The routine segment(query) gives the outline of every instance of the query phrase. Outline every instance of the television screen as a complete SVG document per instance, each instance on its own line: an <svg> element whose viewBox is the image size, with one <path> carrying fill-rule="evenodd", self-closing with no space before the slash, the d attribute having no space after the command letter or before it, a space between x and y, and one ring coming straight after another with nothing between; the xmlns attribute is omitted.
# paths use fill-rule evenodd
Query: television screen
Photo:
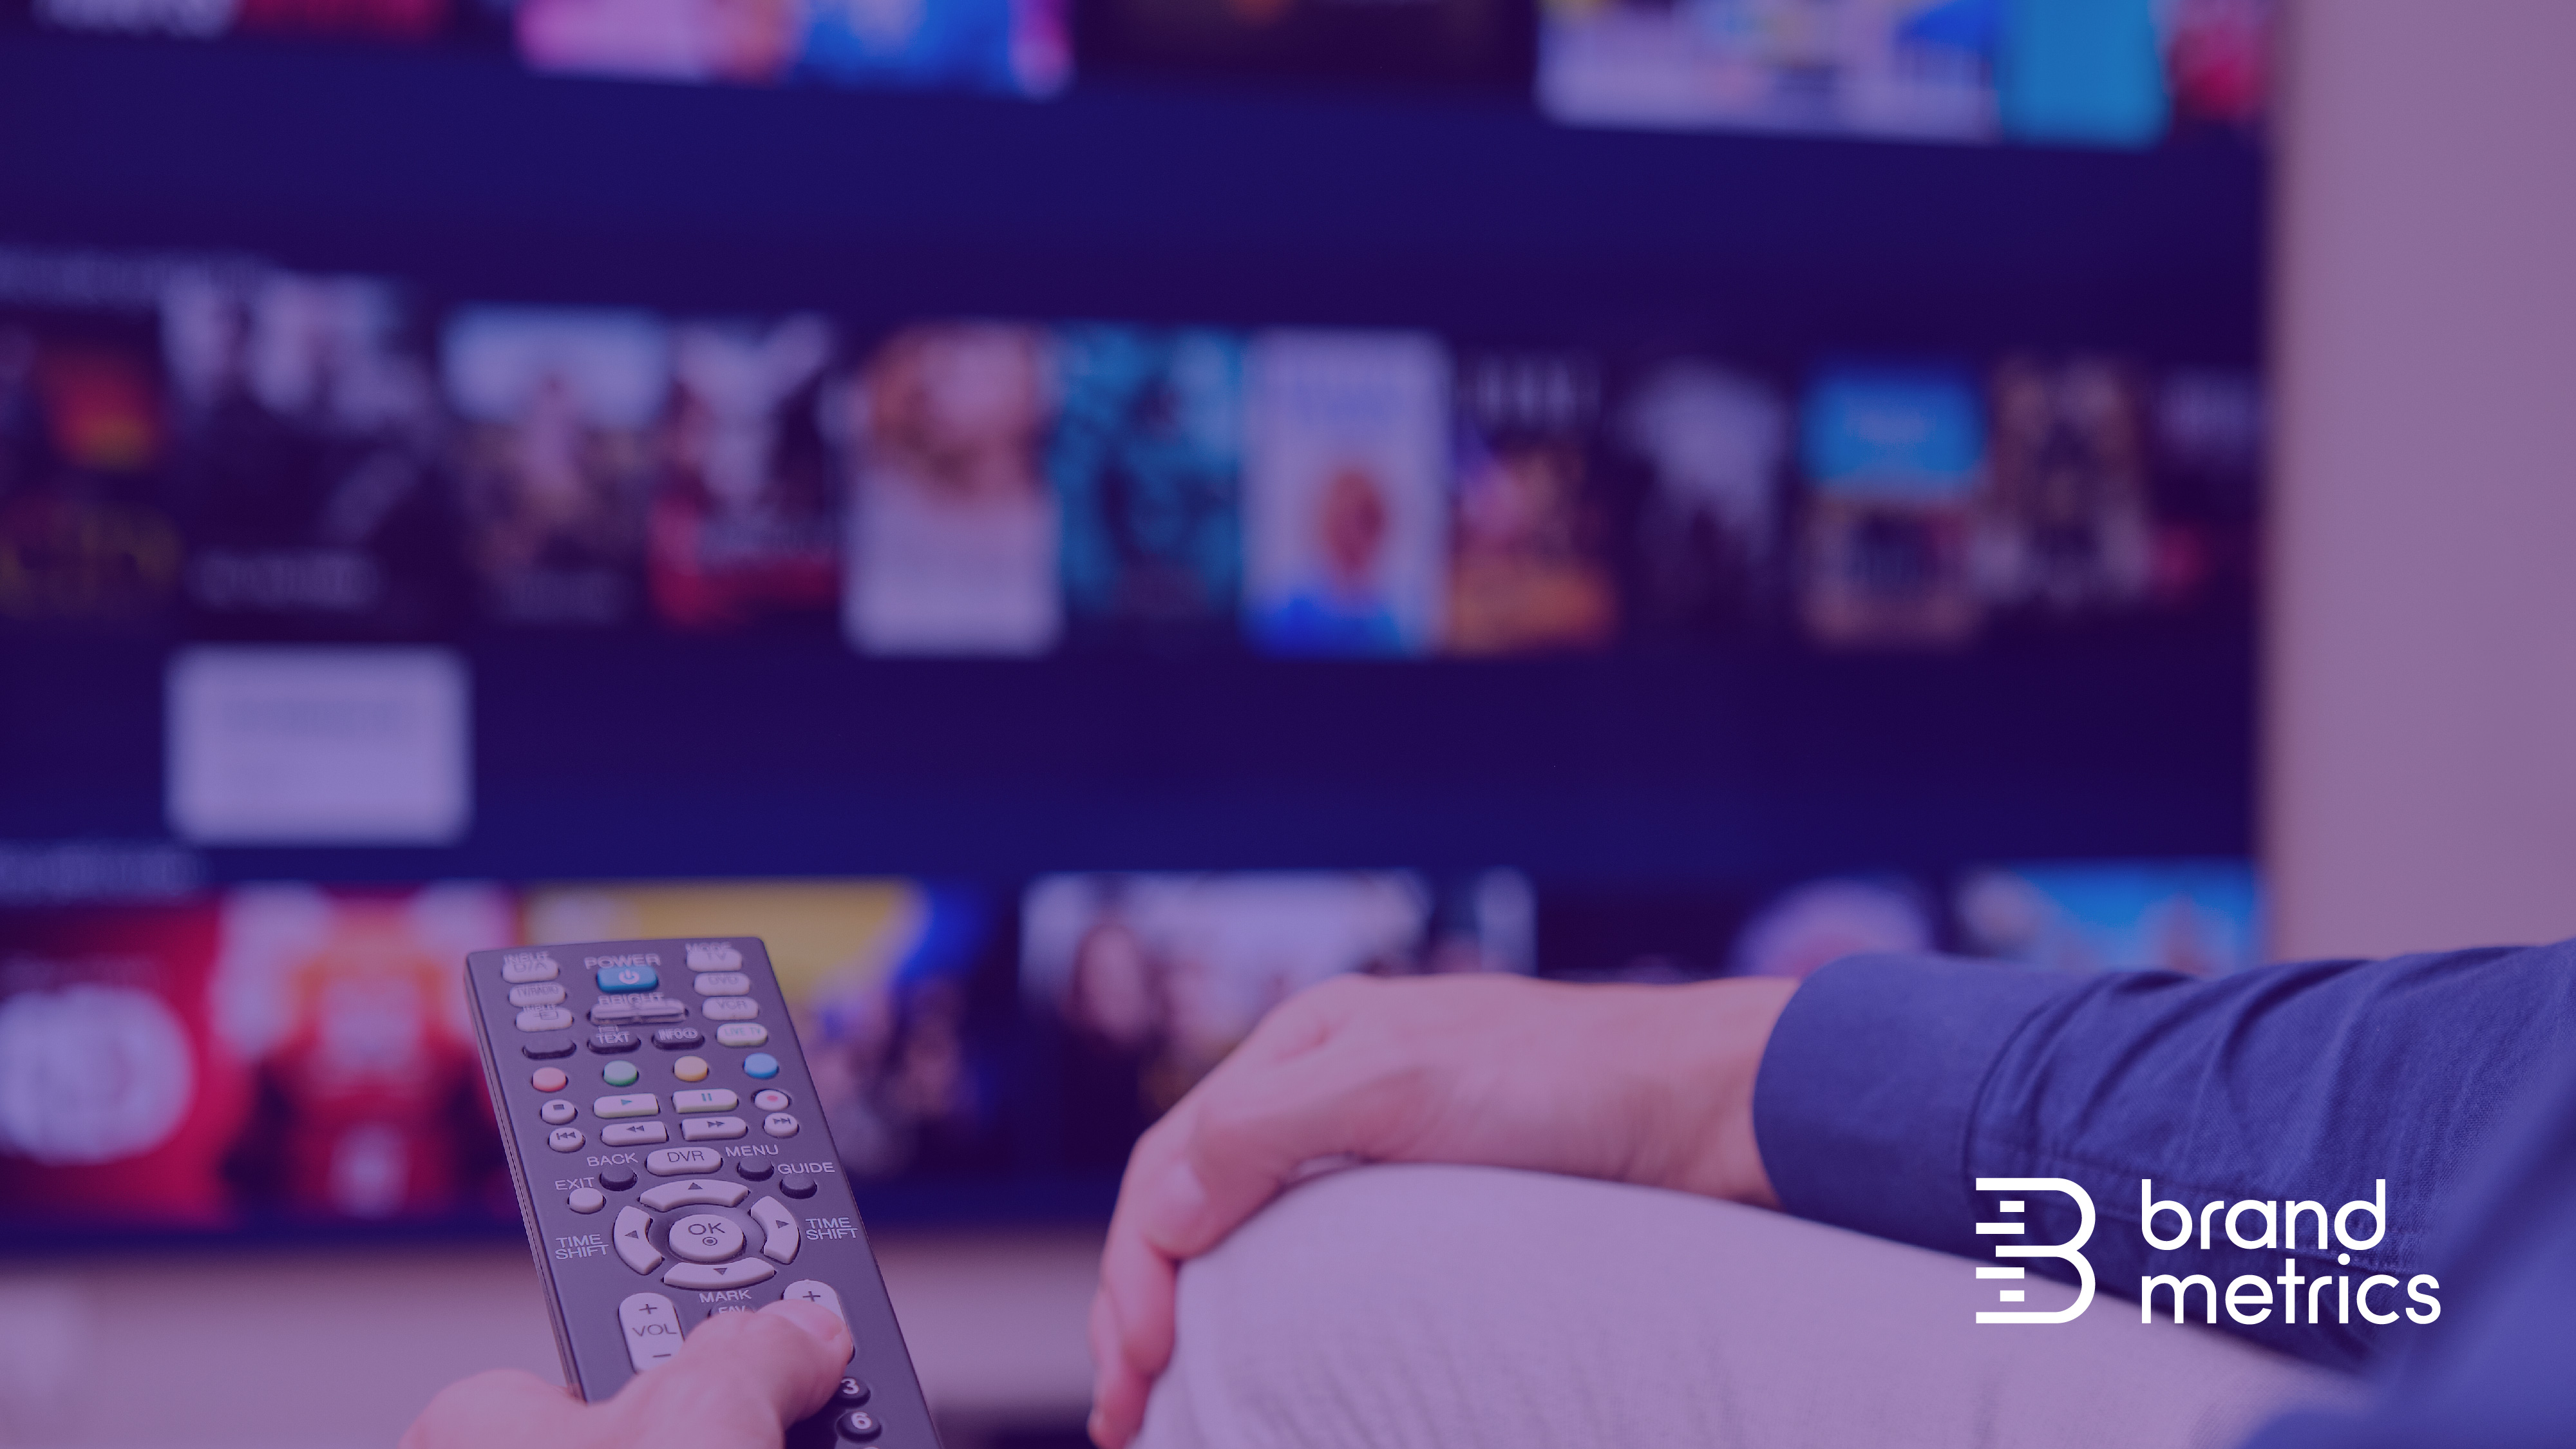
<svg viewBox="0 0 2576 1449"><path fill-rule="evenodd" d="M0 1219L101 1238L515 1233L515 1212L457 984L467 950L616 937L747 933L768 940L861 1206L884 1221L1096 1216L1134 1139L1289 994L1332 976L1513 972L1579 982L1801 975L1852 951L1957 950L2014 970L2237 970L2261 947L2252 840L2253 605L2261 538L2261 5L2102 6L2098 24L2031 29L1987 6L1891 3L1213 8L943 0L919 6L33 0L0 20L0 985Z"/></svg>

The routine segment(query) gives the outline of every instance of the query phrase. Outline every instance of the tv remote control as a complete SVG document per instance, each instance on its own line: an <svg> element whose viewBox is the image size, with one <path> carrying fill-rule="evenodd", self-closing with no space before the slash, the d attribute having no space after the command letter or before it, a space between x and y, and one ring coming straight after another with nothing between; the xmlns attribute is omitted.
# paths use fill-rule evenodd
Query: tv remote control
<svg viewBox="0 0 2576 1449"><path fill-rule="evenodd" d="M832 1402L787 1432L793 1449L867 1445L872 1449L934 1449L935 1432L762 941L744 936L540 946L475 952L467 958L468 993L497 1116L568 1380L587 1402L604 1400L675 1353L686 1334L715 1314L754 1310L788 1295L818 1303L843 1317L858 1345Z"/></svg>

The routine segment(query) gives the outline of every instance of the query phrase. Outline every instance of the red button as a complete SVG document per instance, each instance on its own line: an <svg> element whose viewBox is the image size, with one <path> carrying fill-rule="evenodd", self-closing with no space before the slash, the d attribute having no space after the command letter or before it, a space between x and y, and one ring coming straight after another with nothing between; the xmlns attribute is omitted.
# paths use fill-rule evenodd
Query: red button
<svg viewBox="0 0 2576 1449"><path fill-rule="evenodd" d="M568 1083L568 1075L562 1070L551 1066L536 1070L532 1077L532 1084L538 1091L550 1093L562 1090Z"/></svg>

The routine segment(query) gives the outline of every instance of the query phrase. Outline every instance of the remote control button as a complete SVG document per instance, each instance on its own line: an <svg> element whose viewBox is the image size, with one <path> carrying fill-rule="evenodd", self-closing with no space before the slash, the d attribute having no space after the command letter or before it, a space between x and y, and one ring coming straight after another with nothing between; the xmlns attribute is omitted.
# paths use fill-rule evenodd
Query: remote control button
<svg viewBox="0 0 2576 1449"><path fill-rule="evenodd" d="M825 1307L848 1326L847 1316L837 1292L828 1284L815 1280L801 1280L787 1285L781 1298L810 1302Z"/></svg>
<svg viewBox="0 0 2576 1449"><path fill-rule="evenodd" d="M531 1085L540 1092L551 1093L561 1091L569 1082L568 1074L559 1068L545 1067L537 1070L532 1074Z"/></svg>
<svg viewBox="0 0 2576 1449"><path fill-rule="evenodd" d="M684 1019L688 1013L687 1005L678 999L657 994L636 996L602 996L589 1010L590 1020L596 1025L626 1025L638 1023L672 1022Z"/></svg>
<svg viewBox="0 0 2576 1449"><path fill-rule="evenodd" d="M557 1005L565 1000L565 989L561 984L548 982L512 987L508 993L509 1004L514 1007Z"/></svg>
<svg viewBox="0 0 2576 1449"><path fill-rule="evenodd" d="M557 975L558 965L548 954L541 952L505 954L501 969L503 982L514 985L553 980Z"/></svg>
<svg viewBox="0 0 2576 1449"><path fill-rule="evenodd" d="M704 1080L709 1073L709 1066L704 1058L692 1055L677 1059L673 1065L673 1074L678 1080L692 1082Z"/></svg>
<svg viewBox="0 0 2576 1449"><path fill-rule="evenodd" d="M778 1179L778 1187L790 1197L800 1199L812 1197L817 1190L817 1185L812 1177L799 1174L783 1174Z"/></svg>
<svg viewBox="0 0 2576 1449"><path fill-rule="evenodd" d="M588 1187L573 1190L569 1195L568 1204L572 1211L581 1214L597 1213L603 1209L607 1200L600 1190Z"/></svg>
<svg viewBox="0 0 2576 1449"><path fill-rule="evenodd" d="M767 1028L756 1023L744 1022L730 1022L719 1027L716 1034L717 1043L724 1047L745 1048L763 1046L768 1040Z"/></svg>
<svg viewBox="0 0 2576 1449"><path fill-rule="evenodd" d="M567 1036L523 1043L521 1050L526 1057L537 1060L554 1059L570 1055L575 1049L575 1041Z"/></svg>
<svg viewBox="0 0 2576 1449"><path fill-rule="evenodd" d="M782 1112L792 1104L788 1093L772 1088L756 1092L753 1097L753 1105L760 1110L766 1112Z"/></svg>
<svg viewBox="0 0 2576 1449"><path fill-rule="evenodd" d="M799 1245L800 1224L798 1219L773 1197L762 1197L750 1209L751 1218L764 1230L763 1255L780 1264L792 1263Z"/></svg>
<svg viewBox="0 0 2576 1449"><path fill-rule="evenodd" d="M608 1085L620 1087L631 1086L640 1079L641 1072L634 1063L621 1060L608 1063L602 1069L602 1078Z"/></svg>
<svg viewBox="0 0 2576 1449"><path fill-rule="evenodd" d="M755 1052L746 1057L742 1064L745 1074L755 1079L766 1079L776 1077L781 1067L776 1057L766 1052Z"/></svg>
<svg viewBox="0 0 2576 1449"><path fill-rule="evenodd" d="M653 991L658 985L658 974L652 966L638 963L602 967L596 974L597 989L604 993L639 993Z"/></svg>
<svg viewBox="0 0 2576 1449"><path fill-rule="evenodd" d="M674 1091L672 1099L675 1110L684 1113L730 1111L738 1106L738 1096L730 1089L702 1089Z"/></svg>
<svg viewBox="0 0 2576 1449"><path fill-rule="evenodd" d="M647 1213L637 1207L629 1206L621 1209L614 1230L614 1242L617 1253L630 1269L640 1274L649 1273L664 1261L664 1255L652 1246L649 1237L651 1219Z"/></svg>
<svg viewBox="0 0 2576 1449"><path fill-rule="evenodd" d="M667 1296L640 1291L622 1300L618 1312L633 1369L642 1372L667 1360L678 1351L683 1339L678 1314Z"/></svg>
<svg viewBox="0 0 2576 1449"><path fill-rule="evenodd" d="M661 1281L668 1286L687 1289L708 1290L738 1287L767 1280L775 1275L775 1267L757 1257L732 1262L715 1264L682 1263L664 1275Z"/></svg>
<svg viewBox="0 0 2576 1449"><path fill-rule="evenodd" d="M616 1054L635 1050L641 1042L635 1032L617 1027L606 1027L594 1031L589 1038L589 1047L596 1054Z"/></svg>
<svg viewBox="0 0 2576 1449"><path fill-rule="evenodd" d="M743 1118L731 1116L686 1118L681 1122L683 1141L723 1140L739 1138L747 1135L748 1127Z"/></svg>
<svg viewBox="0 0 2576 1449"><path fill-rule="evenodd" d="M695 1179L666 1184L648 1190L638 1198L643 1206L654 1211L667 1211L680 1206L711 1205L726 1207L738 1206L749 1193L749 1189L741 1184L720 1180ZM715 1153L702 1149L709 1157Z"/></svg>
<svg viewBox="0 0 2576 1449"><path fill-rule="evenodd" d="M610 1124L602 1129L602 1143L609 1146L632 1146L658 1144L668 1141L668 1133L664 1124L658 1121L630 1121Z"/></svg>
<svg viewBox="0 0 2576 1449"><path fill-rule="evenodd" d="M652 1175L665 1177L708 1174L721 1170L722 1154L715 1149L703 1147L664 1148L647 1154L645 1166Z"/></svg>
<svg viewBox="0 0 2576 1449"><path fill-rule="evenodd" d="M571 1012L562 1006L549 1005L523 1008L517 1014L515 1022L517 1029L526 1032L553 1031L570 1027L574 1020Z"/></svg>
<svg viewBox="0 0 2576 1449"><path fill-rule="evenodd" d="M835 1402L848 1406L864 1405L871 1396L871 1390L865 1382L853 1376L844 1376L836 1388L834 1396Z"/></svg>
<svg viewBox="0 0 2576 1449"><path fill-rule="evenodd" d="M721 1022L739 1022L752 1020L759 1015L759 1002L749 997L721 997L701 1003L700 1009L709 1020Z"/></svg>
<svg viewBox="0 0 2576 1449"><path fill-rule="evenodd" d="M725 1261L738 1255L744 1246L745 1236L739 1225L729 1218L708 1212L684 1217L670 1225L665 1236L674 1254L691 1263L712 1263Z"/></svg>
<svg viewBox="0 0 2576 1449"><path fill-rule="evenodd" d="M659 1115L659 1098L653 1093L632 1093L598 1097L594 1104L594 1113L604 1119L646 1117Z"/></svg>
<svg viewBox="0 0 2576 1449"><path fill-rule="evenodd" d="M735 1170L740 1177L749 1181L766 1181L773 1175L774 1167L764 1159L745 1156L735 1159Z"/></svg>
<svg viewBox="0 0 2576 1449"><path fill-rule="evenodd" d="M737 970L742 965L742 959L738 948L727 942L689 943L685 949L686 964L692 972Z"/></svg>
<svg viewBox="0 0 2576 1449"><path fill-rule="evenodd" d="M702 1045L704 1040L702 1033L695 1027L662 1027L653 1032L653 1044L658 1048L669 1050L693 1049Z"/></svg>
<svg viewBox="0 0 2576 1449"><path fill-rule="evenodd" d="M798 1120L794 1115L784 1112L774 1112L765 1117L762 1124L765 1134L775 1138L788 1138L796 1135L800 1125Z"/></svg>
<svg viewBox="0 0 2576 1449"><path fill-rule="evenodd" d="M629 1169L622 1167L609 1167L601 1170L597 1176L601 1186L611 1191L623 1191L632 1188L637 1180L636 1175Z"/></svg>
<svg viewBox="0 0 2576 1449"><path fill-rule="evenodd" d="M875 1440L881 1432L881 1424L865 1409L852 1409L839 1415L835 1421L835 1427L843 1437L854 1441L865 1442Z"/></svg>
<svg viewBox="0 0 2576 1449"><path fill-rule="evenodd" d="M694 987L699 996L746 996L751 988L748 974L737 971L703 973L694 978Z"/></svg>
<svg viewBox="0 0 2576 1449"><path fill-rule="evenodd" d="M561 1125L569 1123L577 1116L578 1109L573 1102L559 1097L544 1103L540 1110L541 1120L549 1125Z"/></svg>
<svg viewBox="0 0 2576 1449"><path fill-rule="evenodd" d="M585 1136L578 1128L567 1126L555 1127L547 1136L547 1146L561 1154L578 1150L585 1145Z"/></svg>

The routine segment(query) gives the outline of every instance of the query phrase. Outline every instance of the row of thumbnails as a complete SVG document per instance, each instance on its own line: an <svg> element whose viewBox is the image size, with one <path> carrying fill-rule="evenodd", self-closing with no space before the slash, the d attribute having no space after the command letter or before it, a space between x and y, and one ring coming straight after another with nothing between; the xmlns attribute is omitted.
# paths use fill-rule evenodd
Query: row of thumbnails
<svg viewBox="0 0 2576 1449"><path fill-rule="evenodd" d="M742 84L806 84L1050 98L1082 75L1356 83L1531 95L1545 115L1572 124L1856 134L1972 142L2009 140L2133 147L2196 130L2244 130L2261 118L2268 86L2272 0L2090 0L2090 4L2013 5L1994 0L1447 0L1355 5L1348 0L1245 0L1177 6L1165 0L917 0L905 6L824 0L23 0L25 22L52 31L189 38L337 38L513 55L535 72Z"/></svg>
<svg viewBox="0 0 2576 1449"><path fill-rule="evenodd" d="M1635 642L1781 634L1829 647L1960 647L1993 628L2157 616L2235 618L2252 592L2262 439L2261 391L2250 372L2070 350L1753 365L1715 354L1474 345L1421 332L1227 329L957 319L861 334L817 313L732 319L436 301L389 281L293 274L253 264L0 249L0 628L169 628L212 639L452 639L485 629L833 629L866 655L1028 655L1095 646L1392 656L1601 650Z"/></svg>
<svg viewBox="0 0 2576 1449"><path fill-rule="evenodd" d="M0 908L0 1200L8 1217L122 1221L137 1230L220 1230L256 1217L341 1224L510 1221L515 1210L457 974L466 952L516 943L755 933L767 941L844 1170L865 1181L1009 1182L1113 1175L1140 1132L1243 1039L1269 1006L1333 976L1510 972L1581 981L1679 982L1729 974L1799 977L1852 952L1950 949L1996 959L1996 970L2233 972L2257 963L2262 929L2258 884L2244 861L2043 864L1692 890L1540 889L1510 870L1441 878L1406 872L1049 876L1012 888L898 879L330 888L288 883L226 887L168 899Z"/></svg>

